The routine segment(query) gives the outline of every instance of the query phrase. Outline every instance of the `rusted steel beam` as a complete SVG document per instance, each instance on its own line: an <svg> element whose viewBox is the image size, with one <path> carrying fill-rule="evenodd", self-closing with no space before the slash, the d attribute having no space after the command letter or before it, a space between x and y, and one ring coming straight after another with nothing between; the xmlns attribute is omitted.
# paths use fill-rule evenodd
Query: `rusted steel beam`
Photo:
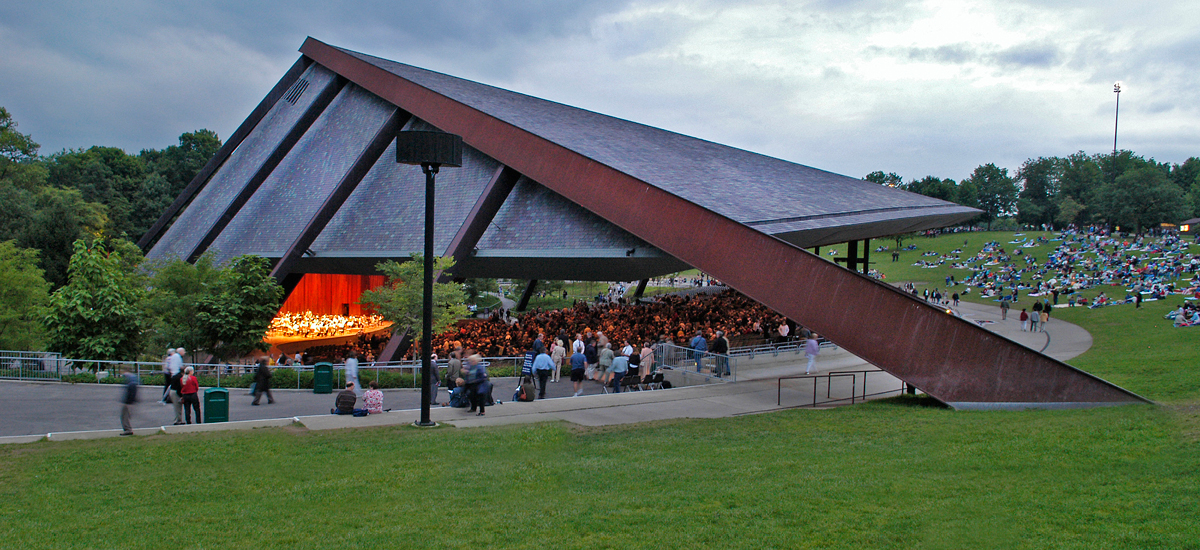
<svg viewBox="0 0 1200 550"><path fill-rule="evenodd" d="M466 143L673 256L714 276L755 300L819 332L861 358L918 387L939 400L956 406L1042 404L1069 406L1085 404L1144 402L1139 396L940 310L882 283L827 262L795 246L709 210L476 109L434 92L311 38L300 48L302 53L375 94L443 130L461 135ZM614 196L632 200L611 201Z"/></svg>
<svg viewBox="0 0 1200 550"><path fill-rule="evenodd" d="M187 185L175 200L145 234L139 239L137 246L147 253L170 222L199 191L218 168L252 131L278 100L304 72L313 61L306 56L301 56L251 113L218 150L215 154Z"/></svg>

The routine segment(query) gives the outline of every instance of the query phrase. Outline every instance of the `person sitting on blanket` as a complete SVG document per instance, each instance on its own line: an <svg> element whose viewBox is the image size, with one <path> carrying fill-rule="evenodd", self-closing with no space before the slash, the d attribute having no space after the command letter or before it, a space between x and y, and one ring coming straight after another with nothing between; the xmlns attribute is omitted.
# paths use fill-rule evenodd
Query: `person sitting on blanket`
<svg viewBox="0 0 1200 550"><path fill-rule="evenodd" d="M450 391L448 406L458 408L466 408L470 405L465 386L465 380L462 378L458 378L456 382L456 387Z"/></svg>
<svg viewBox="0 0 1200 550"><path fill-rule="evenodd" d="M366 416L368 413L367 409L356 409L354 406L357 400L357 397L354 391L354 383L348 381L343 391L338 394L335 400L335 408L331 409L331 414L345 415L350 414L357 416Z"/></svg>
<svg viewBox="0 0 1200 550"><path fill-rule="evenodd" d="M380 414L384 412L383 405L383 394L378 388L377 381L373 380L368 383L370 389L364 393L363 398L365 407L370 414Z"/></svg>

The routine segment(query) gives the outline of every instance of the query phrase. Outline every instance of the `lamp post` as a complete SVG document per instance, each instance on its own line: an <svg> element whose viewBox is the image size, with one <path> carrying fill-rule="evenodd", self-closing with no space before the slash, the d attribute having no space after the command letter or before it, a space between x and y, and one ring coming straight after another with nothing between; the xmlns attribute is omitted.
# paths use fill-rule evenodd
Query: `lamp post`
<svg viewBox="0 0 1200 550"><path fill-rule="evenodd" d="M1119 99L1121 91L1121 82L1117 81L1114 85L1113 90L1116 95L1116 105L1114 117L1114 142L1113 149L1114 163L1117 152L1117 131L1119 120Z"/></svg>
<svg viewBox="0 0 1200 550"><path fill-rule="evenodd" d="M402 131L397 133L396 148L397 162L403 164L420 165L426 177L425 199L424 262L422 338L422 389L421 418L414 425L426 427L436 425L430 418L430 403L432 399L432 358L433 264L434 203L435 177L441 166L460 167L462 158L462 140L460 136L441 132L415 131Z"/></svg>

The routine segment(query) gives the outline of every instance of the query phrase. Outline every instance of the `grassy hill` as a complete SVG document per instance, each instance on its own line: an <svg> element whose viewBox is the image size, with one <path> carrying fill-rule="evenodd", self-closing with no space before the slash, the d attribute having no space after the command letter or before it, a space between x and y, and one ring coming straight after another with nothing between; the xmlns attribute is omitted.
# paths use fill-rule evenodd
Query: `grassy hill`
<svg viewBox="0 0 1200 550"><path fill-rule="evenodd" d="M1200 329L1172 329L1161 317L1169 303L1055 311L1055 316L1085 326L1096 338L1092 350L1070 362L1165 404L1068 411L962 412L938 408L921 399L898 399L824 411L799 410L726 419L674 421L588 429L560 423L473 429L397 427L331 432L284 429L32 444L0 448L0 532L7 548L295 547L578 548L1194 548L1200 545L1200 523L1194 519L1200 495L1200 372L1195 343ZM889 254L872 254L890 281L941 282L939 270L891 270ZM922 249L962 247L962 236L914 240ZM1003 239L1003 235L972 234L966 239Z"/></svg>

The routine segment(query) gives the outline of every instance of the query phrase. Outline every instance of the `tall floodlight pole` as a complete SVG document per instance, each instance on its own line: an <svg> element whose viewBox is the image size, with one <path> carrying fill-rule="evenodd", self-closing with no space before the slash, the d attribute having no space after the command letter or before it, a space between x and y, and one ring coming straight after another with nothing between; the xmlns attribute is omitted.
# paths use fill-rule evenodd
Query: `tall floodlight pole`
<svg viewBox="0 0 1200 550"><path fill-rule="evenodd" d="M397 134L396 148L397 162L403 164L420 165L426 177L425 201L423 314L422 319L422 390L421 417L414 425L426 427L436 425L430 418L430 404L432 400L433 365L432 358L433 264L434 203L435 177L441 166L460 167L462 156L462 140L460 136L441 132L413 131L402 131Z"/></svg>
<svg viewBox="0 0 1200 550"><path fill-rule="evenodd" d="M1121 89L1121 82L1114 83L1114 92L1116 95L1116 105L1114 117L1114 142L1113 149L1114 163L1117 153L1117 131L1119 120L1119 100Z"/></svg>

